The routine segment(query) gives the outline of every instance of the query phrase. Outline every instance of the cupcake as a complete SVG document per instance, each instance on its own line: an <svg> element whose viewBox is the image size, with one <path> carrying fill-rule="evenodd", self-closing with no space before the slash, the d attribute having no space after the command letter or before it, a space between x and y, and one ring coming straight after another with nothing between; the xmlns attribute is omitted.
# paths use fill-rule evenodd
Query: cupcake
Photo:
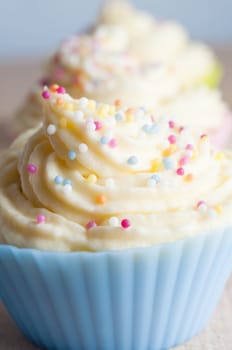
<svg viewBox="0 0 232 350"><path fill-rule="evenodd" d="M46 77L42 81L42 85L48 85L54 81L63 86L74 97L86 96L99 102L104 101L111 104L121 95L124 103L135 107L146 106L164 113L170 113L168 117L183 119L201 130L204 123L205 129L217 144L221 146L227 142L231 127L229 108L222 99L219 92L200 84L203 80L203 73L208 69L204 55L194 55L194 49L189 49L179 57L173 57L172 62L153 62L147 63L129 49L130 38L123 28L111 26L98 27L93 33L73 37L65 41L61 46L48 67ZM42 110L40 99L40 86L31 95L27 103L23 105L17 117L18 127L32 127L41 120ZM192 70L192 58L198 63L203 62L203 70L198 70L196 64ZM207 119L206 115L214 115ZM199 118L195 119L196 114Z"/></svg>
<svg viewBox="0 0 232 350"><path fill-rule="evenodd" d="M145 108L127 108L117 100L113 106L84 98L76 100L67 95L63 87L54 87L50 90L44 90L44 122L40 128L20 137L1 158L0 187L0 297L23 333L34 343L44 348L61 350L66 349L122 349L129 350L152 349L156 350L167 349L183 342L198 334L208 321L219 299L232 268L231 250L232 246L231 198L232 188L230 154L225 154L212 148L206 135L193 132L174 121L158 115Z"/></svg>

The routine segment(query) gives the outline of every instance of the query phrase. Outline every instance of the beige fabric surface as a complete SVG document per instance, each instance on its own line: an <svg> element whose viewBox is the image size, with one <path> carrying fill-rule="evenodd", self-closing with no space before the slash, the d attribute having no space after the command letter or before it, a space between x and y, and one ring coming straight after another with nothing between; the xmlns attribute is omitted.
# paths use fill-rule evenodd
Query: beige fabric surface
<svg viewBox="0 0 232 350"><path fill-rule="evenodd" d="M10 62L0 62L0 118L6 120L11 117L13 112L27 92L29 88L40 74L40 67L41 61L30 60L17 60ZM211 321L205 330L198 336L189 342L175 349L180 350L232 350L232 277L227 285L221 301ZM0 350L28 350L39 349L28 343L18 330L16 326L9 316L0 301ZM225 98L232 104L232 47L226 47L217 50L219 56L224 64L225 70L224 80L222 86ZM4 145L4 137L1 133L0 127L0 147Z"/></svg>

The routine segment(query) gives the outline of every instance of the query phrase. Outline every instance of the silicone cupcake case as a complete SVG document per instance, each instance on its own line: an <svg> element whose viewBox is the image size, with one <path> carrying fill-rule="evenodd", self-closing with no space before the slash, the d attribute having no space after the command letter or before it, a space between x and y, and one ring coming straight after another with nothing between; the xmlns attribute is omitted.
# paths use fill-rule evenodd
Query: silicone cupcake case
<svg viewBox="0 0 232 350"><path fill-rule="evenodd" d="M184 342L200 332L208 321L217 304L232 268L232 229L222 231L177 241L172 243L166 243L147 248L130 249L125 251L92 252L45 252L29 249L23 249L5 245L0 246L0 295L7 309L25 336L35 344L45 349L68 350L92 350L96 349L107 350L163 350Z"/></svg>

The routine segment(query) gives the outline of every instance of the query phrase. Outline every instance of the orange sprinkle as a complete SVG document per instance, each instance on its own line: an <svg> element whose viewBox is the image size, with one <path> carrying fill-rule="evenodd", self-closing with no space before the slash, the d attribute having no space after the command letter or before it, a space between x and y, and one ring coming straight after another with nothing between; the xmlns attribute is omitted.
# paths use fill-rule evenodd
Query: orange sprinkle
<svg viewBox="0 0 232 350"><path fill-rule="evenodd" d="M194 175L190 173L188 174L184 177L184 179L186 182L190 182L193 181L194 177Z"/></svg>
<svg viewBox="0 0 232 350"><path fill-rule="evenodd" d="M57 98L56 101L56 105L60 106L64 103L63 102L62 98Z"/></svg>
<svg viewBox="0 0 232 350"><path fill-rule="evenodd" d="M59 87L60 86L56 84L52 84L49 88L51 92L56 92Z"/></svg>
<svg viewBox="0 0 232 350"><path fill-rule="evenodd" d="M101 194L101 195L98 196L96 200L97 204L102 205L106 203L106 197L105 196Z"/></svg>
<svg viewBox="0 0 232 350"><path fill-rule="evenodd" d="M164 150L162 154L164 158L165 157L168 157L174 153L176 152L177 148L177 146L175 145L171 145L166 149Z"/></svg>
<svg viewBox="0 0 232 350"><path fill-rule="evenodd" d="M120 108L122 105L122 101L120 99L116 99L114 103L117 108Z"/></svg>

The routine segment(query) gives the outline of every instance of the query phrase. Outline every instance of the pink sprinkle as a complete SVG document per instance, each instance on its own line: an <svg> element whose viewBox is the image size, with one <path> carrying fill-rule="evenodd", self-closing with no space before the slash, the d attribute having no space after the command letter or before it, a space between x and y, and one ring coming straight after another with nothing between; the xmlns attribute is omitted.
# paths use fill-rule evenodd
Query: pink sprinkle
<svg viewBox="0 0 232 350"><path fill-rule="evenodd" d="M180 127L179 129L179 133L182 133L184 131L184 127Z"/></svg>
<svg viewBox="0 0 232 350"><path fill-rule="evenodd" d="M194 148L192 144L187 144L185 148L187 150L193 150L193 148Z"/></svg>
<svg viewBox="0 0 232 350"><path fill-rule="evenodd" d="M190 158L191 157L187 155L185 156L184 156L180 159L179 164L182 166L186 165L188 162Z"/></svg>
<svg viewBox="0 0 232 350"><path fill-rule="evenodd" d="M197 203L197 208L199 208L201 206L206 204L204 200L203 202L202 200Z"/></svg>
<svg viewBox="0 0 232 350"><path fill-rule="evenodd" d="M168 139L170 143L171 144L175 144L176 143L176 139L175 135L170 135L168 138Z"/></svg>
<svg viewBox="0 0 232 350"><path fill-rule="evenodd" d="M130 221L127 219L123 219L121 222L121 227L125 229L129 228L131 225Z"/></svg>
<svg viewBox="0 0 232 350"><path fill-rule="evenodd" d="M96 129L96 131L101 129L102 127L102 123L99 121L94 121L94 123L96 127L95 131Z"/></svg>
<svg viewBox="0 0 232 350"><path fill-rule="evenodd" d="M49 99L50 97L50 92L48 90L44 90L42 93L42 97L45 99Z"/></svg>
<svg viewBox="0 0 232 350"><path fill-rule="evenodd" d="M92 228L97 226L97 225L95 221L91 221L86 224L86 229L88 230Z"/></svg>
<svg viewBox="0 0 232 350"><path fill-rule="evenodd" d="M117 143L116 139L112 139L109 141L109 145L112 149L113 148L117 147Z"/></svg>
<svg viewBox="0 0 232 350"><path fill-rule="evenodd" d="M176 172L178 174L176 175L183 176L185 172L183 168L178 168Z"/></svg>
<svg viewBox="0 0 232 350"><path fill-rule="evenodd" d="M44 223L46 219L45 215L41 214L37 215L37 216L36 220L38 224Z"/></svg>
<svg viewBox="0 0 232 350"><path fill-rule="evenodd" d="M169 121L169 126L170 128L174 128L175 126L175 125L174 121Z"/></svg>
<svg viewBox="0 0 232 350"><path fill-rule="evenodd" d="M32 174L35 174L37 171L37 167L33 164L28 164L27 169L28 172Z"/></svg>
<svg viewBox="0 0 232 350"><path fill-rule="evenodd" d="M60 86L57 88L57 93L60 94L65 94L66 91L64 87Z"/></svg>

